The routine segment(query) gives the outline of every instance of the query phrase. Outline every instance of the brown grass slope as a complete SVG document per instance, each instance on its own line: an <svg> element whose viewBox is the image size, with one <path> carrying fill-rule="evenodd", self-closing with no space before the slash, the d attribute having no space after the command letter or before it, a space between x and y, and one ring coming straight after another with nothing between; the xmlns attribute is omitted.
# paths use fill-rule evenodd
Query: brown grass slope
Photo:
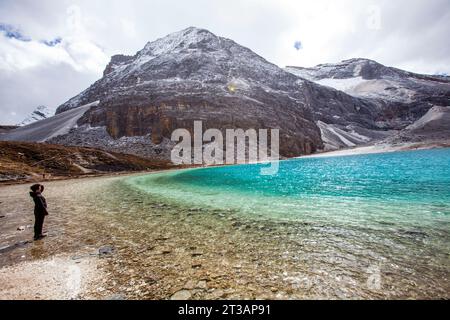
<svg viewBox="0 0 450 320"><path fill-rule="evenodd" d="M26 181L38 178L41 179L45 173L46 178L56 178L73 177L103 174L115 172L130 172L167 169L172 166L169 162L147 159L127 154L114 153L96 149L83 147L71 147L41 143L13 142L8 142L0 141L0 182L24 180Z"/></svg>

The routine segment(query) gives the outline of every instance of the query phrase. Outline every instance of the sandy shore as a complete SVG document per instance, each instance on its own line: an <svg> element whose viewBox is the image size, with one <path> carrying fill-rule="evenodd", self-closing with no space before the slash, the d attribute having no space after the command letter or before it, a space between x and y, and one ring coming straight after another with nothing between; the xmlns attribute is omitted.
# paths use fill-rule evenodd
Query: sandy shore
<svg viewBox="0 0 450 320"><path fill-rule="evenodd" d="M75 260L71 257L66 255L58 255L51 258L32 261L25 261L12 266L4 267L0 269L0 300L59 300L88 299L92 297L89 294L90 288L95 287L97 283L101 280L102 274L98 267L100 260L95 257L85 258Z"/></svg>

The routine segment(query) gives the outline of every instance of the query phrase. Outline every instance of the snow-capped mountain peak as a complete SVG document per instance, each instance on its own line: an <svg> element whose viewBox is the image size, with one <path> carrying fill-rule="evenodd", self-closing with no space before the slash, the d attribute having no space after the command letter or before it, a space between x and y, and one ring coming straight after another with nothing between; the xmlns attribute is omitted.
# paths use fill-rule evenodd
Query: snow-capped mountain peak
<svg viewBox="0 0 450 320"><path fill-rule="evenodd" d="M20 126L25 126L30 124L50 117L54 115L55 111L45 106L41 105L40 105L29 115L21 122L17 125Z"/></svg>
<svg viewBox="0 0 450 320"><path fill-rule="evenodd" d="M147 43L143 50L138 53L138 56L146 55L155 56L171 52L177 52L188 49L196 49L201 44L217 44L221 39L208 30L194 27L190 27L180 31L172 33L162 38Z"/></svg>

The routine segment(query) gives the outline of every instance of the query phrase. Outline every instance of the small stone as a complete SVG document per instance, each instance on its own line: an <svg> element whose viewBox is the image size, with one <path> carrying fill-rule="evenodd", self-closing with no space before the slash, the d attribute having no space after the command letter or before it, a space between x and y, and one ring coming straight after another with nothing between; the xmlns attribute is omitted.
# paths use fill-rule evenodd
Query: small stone
<svg viewBox="0 0 450 320"><path fill-rule="evenodd" d="M0 215L0 218L5 218L5 215Z"/></svg>
<svg viewBox="0 0 450 320"><path fill-rule="evenodd" d="M208 287L207 282L205 281L199 281L196 286L196 288L201 289L207 289Z"/></svg>
<svg viewBox="0 0 450 320"><path fill-rule="evenodd" d="M25 230L25 226L20 226L16 229L19 231L24 231Z"/></svg>
<svg viewBox="0 0 450 320"><path fill-rule="evenodd" d="M226 294L223 290L219 289L212 291L213 298L217 299L219 298L223 298L227 295Z"/></svg>
<svg viewBox="0 0 450 320"><path fill-rule="evenodd" d="M194 269L198 269L202 267L202 265L200 264L193 264L192 267Z"/></svg>
<svg viewBox="0 0 450 320"><path fill-rule="evenodd" d="M194 280L190 280L184 285L184 289L191 290L192 290L195 288L196 282Z"/></svg>
<svg viewBox="0 0 450 320"><path fill-rule="evenodd" d="M191 292L187 290L181 290L175 293L171 296L170 300L189 300L192 296Z"/></svg>

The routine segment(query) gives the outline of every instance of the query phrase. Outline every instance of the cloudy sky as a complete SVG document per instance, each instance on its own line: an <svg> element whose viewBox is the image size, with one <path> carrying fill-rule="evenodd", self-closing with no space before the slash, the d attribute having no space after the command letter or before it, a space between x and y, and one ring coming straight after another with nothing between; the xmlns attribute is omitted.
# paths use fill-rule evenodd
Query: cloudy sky
<svg viewBox="0 0 450 320"><path fill-rule="evenodd" d="M100 77L112 54L133 54L144 46L147 42L190 26L205 28L219 35L232 39L282 67L288 65L309 66L356 57L370 58L385 64L416 72L433 74L450 73L450 0L317 0L313 1L293 0L215 0L192 0L188 1L160 0L0 0L0 124L13 124L19 122L38 105L45 105L54 108L80 92Z"/></svg>

